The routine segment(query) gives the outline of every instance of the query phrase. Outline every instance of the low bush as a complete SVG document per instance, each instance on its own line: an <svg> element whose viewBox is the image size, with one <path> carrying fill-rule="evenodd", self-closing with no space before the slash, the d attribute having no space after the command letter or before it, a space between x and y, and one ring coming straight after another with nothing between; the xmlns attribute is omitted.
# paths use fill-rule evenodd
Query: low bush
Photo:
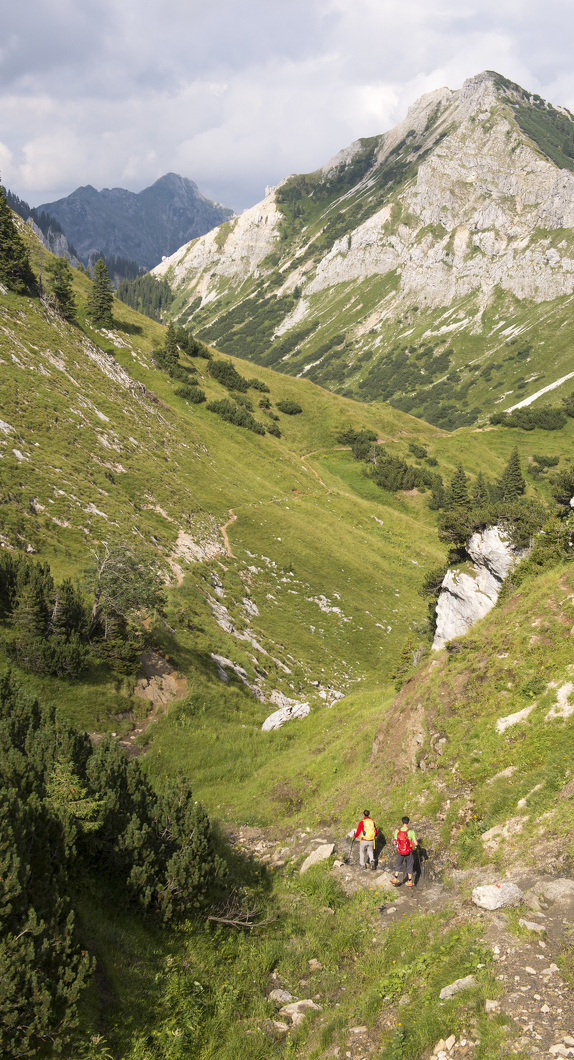
<svg viewBox="0 0 574 1060"><path fill-rule="evenodd" d="M302 413L302 407L295 402L289 399L284 399L276 403L276 406L279 411L287 415L296 415Z"/></svg>
<svg viewBox="0 0 574 1060"><path fill-rule="evenodd" d="M193 403L198 404L206 401L206 396L204 391L200 387L188 384L187 384L175 389L175 395L181 397Z"/></svg>

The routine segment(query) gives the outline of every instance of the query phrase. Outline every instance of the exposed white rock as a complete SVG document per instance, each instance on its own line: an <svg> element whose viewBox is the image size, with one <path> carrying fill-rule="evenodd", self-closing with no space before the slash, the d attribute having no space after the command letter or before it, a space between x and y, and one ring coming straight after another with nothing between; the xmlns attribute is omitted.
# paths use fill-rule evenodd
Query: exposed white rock
<svg viewBox="0 0 574 1060"><path fill-rule="evenodd" d="M440 992L439 996L440 1000L446 1000L458 993L476 986L476 979L474 975L470 975L463 978L457 979L451 984L443 988Z"/></svg>
<svg viewBox="0 0 574 1060"><path fill-rule="evenodd" d="M496 602L503 580L514 565L526 552L513 547L504 528L493 526L472 535L467 545L467 550L472 560L475 572L474 576L463 572L448 570L443 580L436 611L437 625L432 650L439 650L450 640L467 632L477 621L488 613Z"/></svg>
<svg viewBox="0 0 574 1060"><path fill-rule="evenodd" d="M194 537L180 529L172 554L176 558L181 558L188 562L199 562L212 560L222 553L223 549L214 524L211 533L207 532L198 539L199 534Z"/></svg>
<svg viewBox="0 0 574 1060"><path fill-rule="evenodd" d="M546 716L546 720L551 720L557 718L561 718L566 719L574 713L574 704L569 701L574 689L574 683L568 682L558 689L556 695L556 702L552 707ZM548 687L556 687L556 684L552 682Z"/></svg>
<svg viewBox="0 0 574 1060"><path fill-rule="evenodd" d="M308 869L314 865L318 864L332 856L334 849L334 844L331 843L319 845L315 850L310 853L301 866L299 871L302 876Z"/></svg>
<svg viewBox="0 0 574 1060"><path fill-rule="evenodd" d="M295 700L291 700L279 691L275 690L271 694L270 698L272 702L279 704L279 709L269 716L264 722L262 726L262 731L269 731L280 728L289 720L300 719L305 717L310 714L310 705L305 702L299 702Z"/></svg>
<svg viewBox="0 0 574 1060"><path fill-rule="evenodd" d="M287 990L281 988L273 989L268 996L268 1000L284 1005L293 1002L295 999L293 995Z"/></svg>
<svg viewBox="0 0 574 1060"><path fill-rule="evenodd" d="M517 885L512 883L502 883L475 887L472 892L472 900L474 904L481 908L491 911L508 906L516 906L522 901L523 893Z"/></svg>
<svg viewBox="0 0 574 1060"><path fill-rule="evenodd" d="M322 1011L321 1007L310 999L303 999L284 1006L279 1011L279 1015L290 1017L293 1026L296 1026L302 1022L309 1011Z"/></svg>
<svg viewBox="0 0 574 1060"><path fill-rule="evenodd" d="M520 926L528 930L542 934L546 931L544 925L529 921L521 917L518 922Z"/></svg>
<svg viewBox="0 0 574 1060"><path fill-rule="evenodd" d="M535 708L537 704L536 701L528 706L510 715L499 718L496 723L496 729L498 733L502 733L508 728L525 720Z"/></svg>
<svg viewBox="0 0 574 1060"><path fill-rule="evenodd" d="M554 902L560 902L568 900L574 897L574 880L566 879L556 879L558 880L547 881L540 885L537 885L536 889L537 893Z"/></svg>

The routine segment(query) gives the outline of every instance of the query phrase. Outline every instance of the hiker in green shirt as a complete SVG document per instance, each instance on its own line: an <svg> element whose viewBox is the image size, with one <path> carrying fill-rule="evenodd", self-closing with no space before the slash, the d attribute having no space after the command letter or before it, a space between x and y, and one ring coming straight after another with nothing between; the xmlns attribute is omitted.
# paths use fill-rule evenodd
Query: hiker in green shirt
<svg viewBox="0 0 574 1060"><path fill-rule="evenodd" d="M394 886L399 886L399 876L402 869L404 874L404 866L406 861L407 877L407 887L414 887L413 875L414 857L414 851L418 845L415 831L409 828L409 816L403 816L401 825L395 831L393 837L394 846L397 854L396 863L396 871L391 881Z"/></svg>

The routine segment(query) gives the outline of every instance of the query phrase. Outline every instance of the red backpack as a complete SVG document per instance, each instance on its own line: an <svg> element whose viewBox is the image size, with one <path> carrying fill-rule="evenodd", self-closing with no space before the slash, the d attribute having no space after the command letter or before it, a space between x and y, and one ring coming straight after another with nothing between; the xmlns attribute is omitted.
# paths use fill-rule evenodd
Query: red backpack
<svg viewBox="0 0 574 1060"><path fill-rule="evenodd" d="M398 831L396 841L398 854L404 856L409 854L412 849L408 834L408 829L404 830L400 828Z"/></svg>

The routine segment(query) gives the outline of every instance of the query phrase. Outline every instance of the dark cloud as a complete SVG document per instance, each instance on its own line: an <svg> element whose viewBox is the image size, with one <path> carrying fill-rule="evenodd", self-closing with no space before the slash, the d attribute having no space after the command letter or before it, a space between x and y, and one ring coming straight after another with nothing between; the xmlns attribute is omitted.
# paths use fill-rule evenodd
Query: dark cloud
<svg viewBox="0 0 574 1060"><path fill-rule="evenodd" d="M574 14L566 0L479 0L437 0L431 5L420 0L216 0L42 0L29 0L24 14L13 4L3 13L3 37L0 46L0 167L4 181L30 202L50 201L81 184L142 188L170 169L193 178L205 193L239 210L261 198L265 187L290 172L315 169L354 138L381 132L396 122L420 94L445 84L454 87L484 68L496 69L555 102L574 108L574 78L569 50Z"/></svg>

